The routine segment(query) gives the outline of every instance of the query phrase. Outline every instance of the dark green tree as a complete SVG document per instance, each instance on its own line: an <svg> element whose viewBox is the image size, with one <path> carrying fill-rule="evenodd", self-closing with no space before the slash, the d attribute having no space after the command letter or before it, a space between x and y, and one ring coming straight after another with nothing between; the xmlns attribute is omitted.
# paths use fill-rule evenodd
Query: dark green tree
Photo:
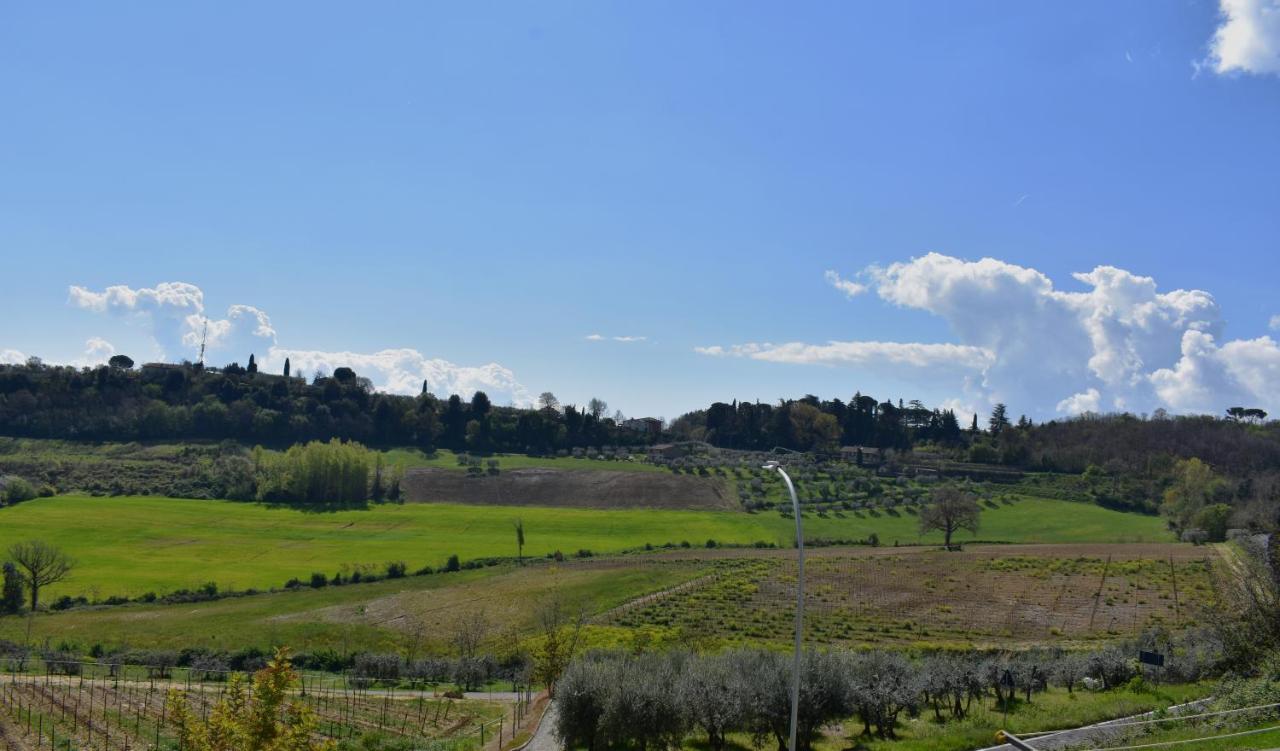
<svg viewBox="0 0 1280 751"><path fill-rule="evenodd" d="M522 519L518 518L513 523L516 535L516 539L518 552L518 562L522 565L523 557L523 549L525 542L525 531Z"/></svg>
<svg viewBox="0 0 1280 751"><path fill-rule="evenodd" d="M482 420L484 416L488 414L492 406L490 400L483 391L476 391L473 396L470 405L473 419Z"/></svg>
<svg viewBox="0 0 1280 751"><path fill-rule="evenodd" d="M988 421L989 429L990 433L994 436L998 436L1005 428L1009 427L1010 423L1007 414L1007 408L1005 404L999 403L995 407Z"/></svg>
<svg viewBox="0 0 1280 751"><path fill-rule="evenodd" d="M111 357L108 361L108 365L113 368L130 369L134 366L134 361L129 357L123 354L119 354Z"/></svg>
<svg viewBox="0 0 1280 751"><path fill-rule="evenodd" d="M246 370L250 374L256 374L258 370L254 354L251 353Z"/></svg>
<svg viewBox="0 0 1280 751"><path fill-rule="evenodd" d="M285 359L283 370L283 376L286 378L290 377L291 366L289 357Z"/></svg>
<svg viewBox="0 0 1280 751"><path fill-rule="evenodd" d="M11 562L4 562L3 567L3 587L0 591L0 614L15 614L21 609L23 598L23 579L16 566Z"/></svg>

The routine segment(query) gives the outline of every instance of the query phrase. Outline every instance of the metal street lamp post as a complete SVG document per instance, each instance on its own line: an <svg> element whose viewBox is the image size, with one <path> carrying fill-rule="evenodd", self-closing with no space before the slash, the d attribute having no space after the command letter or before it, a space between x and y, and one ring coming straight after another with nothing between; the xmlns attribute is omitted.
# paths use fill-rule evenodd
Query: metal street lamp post
<svg viewBox="0 0 1280 751"><path fill-rule="evenodd" d="M802 520L800 505L792 480L776 461L771 461L764 465L764 469L777 471L784 481L789 491L793 506L796 529L797 563L797 597L795 621L795 636L793 666L793 676L789 741L788 751L796 751L799 697L801 674L803 615L804 595L804 554Z"/></svg>

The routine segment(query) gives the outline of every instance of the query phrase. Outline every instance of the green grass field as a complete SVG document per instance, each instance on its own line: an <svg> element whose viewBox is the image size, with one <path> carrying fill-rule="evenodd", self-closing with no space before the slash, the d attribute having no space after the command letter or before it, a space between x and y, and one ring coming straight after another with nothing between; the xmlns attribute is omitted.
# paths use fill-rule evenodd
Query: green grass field
<svg viewBox="0 0 1280 751"><path fill-rule="evenodd" d="M80 609L39 615L32 623L34 640L73 645L84 651L94 644L148 648L179 648L197 646L227 650L285 644L301 652L327 647L341 651L395 651L409 648L448 650L447 642L459 618L482 611L495 626L492 638L500 641L506 633L528 634L534 627L535 604L553 594L594 614L644 594L681 583L704 573L713 564L693 562L664 562L621 568L591 561L519 567L512 565L344 586L286 591L197 603ZM0 618L0 638L24 642L27 619L19 617Z"/></svg>
<svg viewBox="0 0 1280 751"><path fill-rule="evenodd" d="M222 590L279 587L292 577L306 578L314 570L331 575L345 565L381 565L403 559L412 570L425 565L440 566L451 553L464 559L516 556L513 519L524 519L528 556L544 556L559 549L567 555L583 548L602 554L669 542L750 544L760 540L789 546L794 538L793 522L775 513L569 509L422 504L374 506L370 509L316 513L258 504L145 497L100 498L68 495L32 501L0 510L0 550L17 541L38 538L60 546L78 562L70 580L49 589L45 597L83 593L92 599L191 588L213 580ZM1085 504L1030 498L983 512L979 540L1015 542L1122 542L1167 541L1171 538L1158 518L1116 512ZM874 531L885 545L940 541L936 534L921 538L913 514L861 516L848 512L844 517L805 515L806 538L862 539Z"/></svg>

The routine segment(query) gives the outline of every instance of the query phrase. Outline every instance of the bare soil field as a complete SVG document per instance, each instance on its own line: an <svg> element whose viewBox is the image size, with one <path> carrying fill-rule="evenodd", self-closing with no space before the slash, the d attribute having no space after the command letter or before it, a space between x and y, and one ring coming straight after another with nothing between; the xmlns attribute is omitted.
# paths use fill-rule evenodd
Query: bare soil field
<svg viewBox="0 0 1280 751"><path fill-rule="evenodd" d="M1130 637L1158 624L1176 629L1194 623L1201 605L1211 596L1211 570L1219 558L1213 549L1186 545L1133 545L1034 545L976 546L959 553L926 548L830 548L813 550L806 567L806 639L816 643L932 643L978 645L1011 645ZM792 627L796 571L792 550L702 550L662 552L658 558L717 559L723 565L694 583L613 611L605 622L629 628L653 627L733 641L783 640Z"/></svg>
<svg viewBox="0 0 1280 751"><path fill-rule="evenodd" d="M497 476L472 477L457 471L435 468L417 468L406 471L402 487L409 502L443 502L486 505L535 506L609 509L630 508L717 510L739 510L740 506L723 479L652 472L635 472L600 470L566 470L535 468L504 470Z"/></svg>

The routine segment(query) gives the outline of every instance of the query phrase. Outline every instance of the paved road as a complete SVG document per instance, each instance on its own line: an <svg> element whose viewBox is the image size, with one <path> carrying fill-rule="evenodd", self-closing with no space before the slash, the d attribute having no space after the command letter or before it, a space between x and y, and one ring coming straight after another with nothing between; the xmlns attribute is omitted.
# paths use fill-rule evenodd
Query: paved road
<svg viewBox="0 0 1280 751"><path fill-rule="evenodd" d="M561 747L554 735L552 730L555 724L555 705L553 701L548 706L544 714L538 729L525 747L523 751L562 751Z"/></svg>

